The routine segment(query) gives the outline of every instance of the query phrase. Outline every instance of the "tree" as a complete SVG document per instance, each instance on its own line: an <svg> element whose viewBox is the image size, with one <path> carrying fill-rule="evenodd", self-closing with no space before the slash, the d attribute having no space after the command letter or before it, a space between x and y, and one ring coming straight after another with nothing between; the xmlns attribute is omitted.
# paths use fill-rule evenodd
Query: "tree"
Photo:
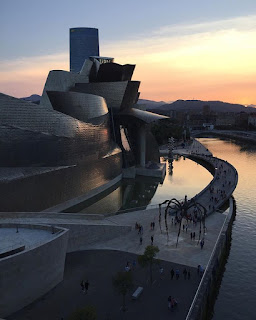
<svg viewBox="0 0 256 320"><path fill-rule="evenodd" d="M173 119L165 119L167 120L162 120L156 123L152 124L151 129L152 134L154 135L157 142L160 145L168 142L168 138L173 137L176 139L182 139L183 129L182 125L176 123L175 124Z"/></svg>
<svg viewBox="0 0 256 320"><path fill-rule="evenodd" d="M127 293L133 286L133 284L132 275L130 271L126 272L118 272L115 277L114 276L112 282L114 287L116 288L117 292L123 296L123 304L122 308L124 312L126 311L126 307L125 298Z"/></svg>
<svg viewBox="0 0 256 320"><path fill-rule="evenodd" d="M97 318L96 310L94 306L89 305L85 307L74 312L68 319L69 320L96 320Z"/></svg>
<svg viewBox="0 0 256 320"><path fill-rule="evenodd" d="M150 281L152 285L152 278L153 280L152 273L152 265L160 262L156 259L155 258L156 254L159 252L159 248L156 246L154 246L150 245L145 248L144 254L139 256L138 259L139 264L143 267L145 267L149 266L150 276Z"/></svg>

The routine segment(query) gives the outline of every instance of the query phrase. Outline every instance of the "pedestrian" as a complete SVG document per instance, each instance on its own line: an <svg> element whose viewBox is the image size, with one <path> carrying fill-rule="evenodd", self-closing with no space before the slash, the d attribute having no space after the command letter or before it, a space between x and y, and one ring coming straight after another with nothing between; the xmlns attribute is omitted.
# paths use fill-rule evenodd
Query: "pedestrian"
<svg viewBox="0 0 256 320"><path fill-rule="evenodd" d="M160 278L161 279L162 279L164 270L162 266L159 268Z"/></svg>
<svg viewBox="0 0 256 320"><path fill-rule="evenodd" d="M152 235L151 238L151 245L153 246L154 237Z"/></svg>
<svg viewBox="0 0 256 320"><path fill-rule="evenodd" d="M86 291L85 290L84 280L82 280L80 284L82 292Z"/></svg>
<svg viewBox="0 0 256 320"><path fill-rule="evenodd" d="M170 295L168 298L168 308L170 311L171 308L171 304L172 298Z"/></svg>
<svg viewBox="0 0 256 320"><path fill-rule="evenodd" d="M204 239L201 239L200 243L201 249L203 249L204 243Z"/></svg>
<svg viewBox="0 0 256 320"><path fill-rule="evenodd" d="M187 275L187 271L185 267L183 271L184 278L186 281Z"/></svg>
<svg viewBox="0 0 256 320"><path fill-rule="evenodd" d="M142 245L143 238L141 236L140 239L140 245Z"/></svg>
<svg viewBox="0 0 256 320"><path fill-rule="evenodd" d="M183 223L183 233L185 229L185 225Z"/></svg>
<svg viewBox="0 0 256 320"><path fill-rule="evenodd" d="M179 269L176 269L175 273L176 275L176 280L180 279L179 278L180 273Z"/></svg>
<svg viewBox="0 0 256 320"><path fill-rule="evenodd" d="M193 233L191 231L191 236L190 234L191 237L191 241L193 238Z"/></svg>
<svg viewBox="0 0 256 320"><path fill-rule="evenodd" d="M150 229L153 230L153 223L151 221L150 225Z"/></svg>
<svg viewBox="0 0 256 320"><path fill-rule="evenodd" d="M200 277L202 277L204 272L204 270L202 266L200 265L199 273Z"/></svg>
<svg viewBox="0 0 256 320"><path fill-rule="evenodd" d="M138 226L138 234L141 234L141 228L142 228L140 224Z"/></svg>
<svg viewBox="0 0 256 320"><path fill-rule="evenodd" d="M193 232L193 238L195 241L195 232Z"/></svg>
<svg viewBox="0 0 256 320"><path fill-rule="evenodd" d="M188 275L187 273L188 279L189 280L190 280L191 274L189 269L188 271Z"/></svg>
<svg viewBox="0 0 256 320"><path fill-rule="evenodd" d="M187 234L188 225L187 223L186 226L186 232Z"/></svg>
<svg viewBox="0 0 256 320"><path fill-rule="evenodd" d="M178 305L176 304L178 304L176 299L172 298L171 301L171 307L172 309Z"/></svg>
<svg viewBox="0 0 256 320"><path fill-rule="evenodd" d="M128 261L125 267L125 271L128 272L131 270L129 261Z"/></svg>
<svg viewBox="0 0 256 320"><path fill-rule="evenodd" d="M155 226L155 222L153 220L152 225L154 231Z"/></svg>
<svg viewBox="0 0 256 320"><path fill-rule="evenodd" d="M85 293L87 294L89 286L89 283L87 279L85 283L84 282Z"/></svg>
<svg viewBox="0 0 256 320"><path fill-rule="evenodd" d="M171 274L171 281L173 279L174 275L174 270L172 268L170 272Z"/></svg>

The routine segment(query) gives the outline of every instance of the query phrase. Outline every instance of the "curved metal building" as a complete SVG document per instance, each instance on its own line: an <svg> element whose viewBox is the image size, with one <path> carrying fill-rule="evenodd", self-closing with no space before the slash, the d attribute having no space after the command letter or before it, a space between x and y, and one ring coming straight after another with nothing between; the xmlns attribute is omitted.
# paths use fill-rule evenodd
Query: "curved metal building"
<svg viewBox="0 0 256 320"><path fill-rule="evenodd" d="M0 211L30 211L43 210L121 179L123 170L137 167L136 171L147 167L148 162L159 163L159 156L158 147L154 138L150 132L150 123L166 117L136 109L136 104L138 99L140 82L131 80L135 65L120 65L113 62L113 58L99 57L98 30L93 28L71 28L70 33L70 60L71 72L59 70L52 70L47 78L39 106L4 94L0 94L0 142L1 146L0 163L0 191L3 196L0 200ZM11 201L14 196L16 201Z"/></svg>
<svg viewBox="0 0 256 320"><path fill-rule="evenodd" d="M98 29L94 28L71 28L70 31L70 71L77 73L82 69L85 59L87 59L91 56L99 56L99 46L98 33Z"/></svg>

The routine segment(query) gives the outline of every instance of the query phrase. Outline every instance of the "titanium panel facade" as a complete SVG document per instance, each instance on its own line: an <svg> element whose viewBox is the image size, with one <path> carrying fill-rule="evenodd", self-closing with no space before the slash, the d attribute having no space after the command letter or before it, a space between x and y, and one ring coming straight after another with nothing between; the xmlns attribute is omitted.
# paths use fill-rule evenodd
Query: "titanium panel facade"
<svg viewBox="0 0 256 320"><path fill-rule="evenodd" d="M107 104L109 109L113 109L114 112L119 112L119 111L130 107L137 102L137 94L140 83L139 81L119 81L117 82L104 82L82 83L76 83L74 87L70 89L71 91L80 92L98 95L105 98Z"/></svg>
<svg viewBox="0 0 256 320"><path fill-rule="evenodd" d="M67 71L59 70L51 70L48 75L43 91L42 96L40 100L40 105L44 106L44 107L49 109L53 109L51 103L47 94L47 91L60 91L64 92L69 91L70 88L74 86L76 82L87 83L89 82L89 78L90 70L91 70L90 63L86 63L87 68L83 69L83 74L79 74L73 73Z"/></svg>
<svg viewBox="0 0 256 320"><path fill-rule="evenodd" d="M111 138L108 113L103 114L101 123L97 125L90 123L83 122L59 112L53 110L51 111L37 105L20 100L0 93L0 141L1 145L0 162L0 166L53 166L76 165L82 162L95 161L104 157L117 147ZM104 105L104 112L107 111Z"/></svg>
<svg viewBox="0 0 256 320"><path fill-rule="evenodd" d="M87 59L91 56L99 56L99 46L98 33L98 29L94 28L71 28L70 31L70 71L77 73L82 69L85 59Z"/></svg>
<svg viewBox="0 0 256 320"><path fill-rule="evenodd" d="M97 123L97 120L104 119L108 118L108 109L104 98L95 95L75 92L67 92L49 91L47 93L50 99L52 105L55 110L71 116L75 118L84 122L89 122L95 124Z"/></svg>

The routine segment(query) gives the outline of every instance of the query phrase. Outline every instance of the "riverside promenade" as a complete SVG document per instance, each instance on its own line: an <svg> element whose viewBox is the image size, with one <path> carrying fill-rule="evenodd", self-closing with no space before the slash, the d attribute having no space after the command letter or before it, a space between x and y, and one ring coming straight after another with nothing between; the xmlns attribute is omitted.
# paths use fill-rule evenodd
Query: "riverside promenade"
<svg viewBox="0 0 256 320"><path fill-rule="evenodd" d="M223 225L226 221L228 212L221 213L218 210L230 197L237 184L237 172L231 165L220 159L215 158L201 145L196 142L191 146L175 152L198 161L204 161L210 164L214 176L212 182L196 196L196 200L207 208L206 231L203 236L205 241L203 249L201 249L198 241L199 231L199 224L188 223L187 231L181 231L178 246L176 246L178 227L171 223L172 216L168 216L169 239L167 239L163 218L161 229L158 223L159 213L158 207L146 210L132 212L106 217L100 220L89 220L88 216L82 219L71 214L65 218L55 218L54 225L77 224L94 226L97 225L105 225L112 226L113 230L118 226L131 226L131 231L112 239L85 244L82 251L67 254L64 280L54 289L42 298L9 318L18 320L29 319L68 319L68 315L75 310L89 304L95 305L100 319L153 319L157 318L166 319L185 319L201 279L197 272L197 266L200 265L205 268L211 256ZM140 298L136 301L131 300L131 292L127 297L127 305L128 309L126 313L120 312L121 297L114 293L111 280L117 271L123 271L128 261L132 264L132 271L134 278L135 287L142 286L144 290ZM159 266L155 267L153 275L154 282L151 286L148 281L148 272L137 265L137 256L143 253L146 246L151 244L151 236L153 236L153 244L159 247L160 252L156 255L165 272L161 275L159 271ZM53 222L49 217L30 218L28 213L28 217L16 218L12 221L27 223L31 221L46 224L52 224ZM167 299L170 294L179 301L178 308L171 312L167 307ZM82 279L90 281L90 287L87 295L83 295L80 288L80 283ZM171 280L170 273L171 268L180 270L180 279ZM191 280L184 279L182 272L185 268L191 272ZM143 226L143 234L139 235L135 227L136 222ZM196 236L195 240L191 240L190 233L195 232ZM150 226L151 222L155 222L154 231ZM214 208L210 198L214 196ZM139 243L142 236L142 244ZM212 188L213 192L208 191Z"/></svg>
<svg viewBox="0 0 256 320"><path fill-rule="evenodd" d="M236 141L241 141L255 144L256 142L256 131L247 131L227 130L212 130L206 131L196 130L191 134L196 137L203 135L204 137L205 133L208 137L208 135L213 136L222 137L235 140Z"/></svg>

